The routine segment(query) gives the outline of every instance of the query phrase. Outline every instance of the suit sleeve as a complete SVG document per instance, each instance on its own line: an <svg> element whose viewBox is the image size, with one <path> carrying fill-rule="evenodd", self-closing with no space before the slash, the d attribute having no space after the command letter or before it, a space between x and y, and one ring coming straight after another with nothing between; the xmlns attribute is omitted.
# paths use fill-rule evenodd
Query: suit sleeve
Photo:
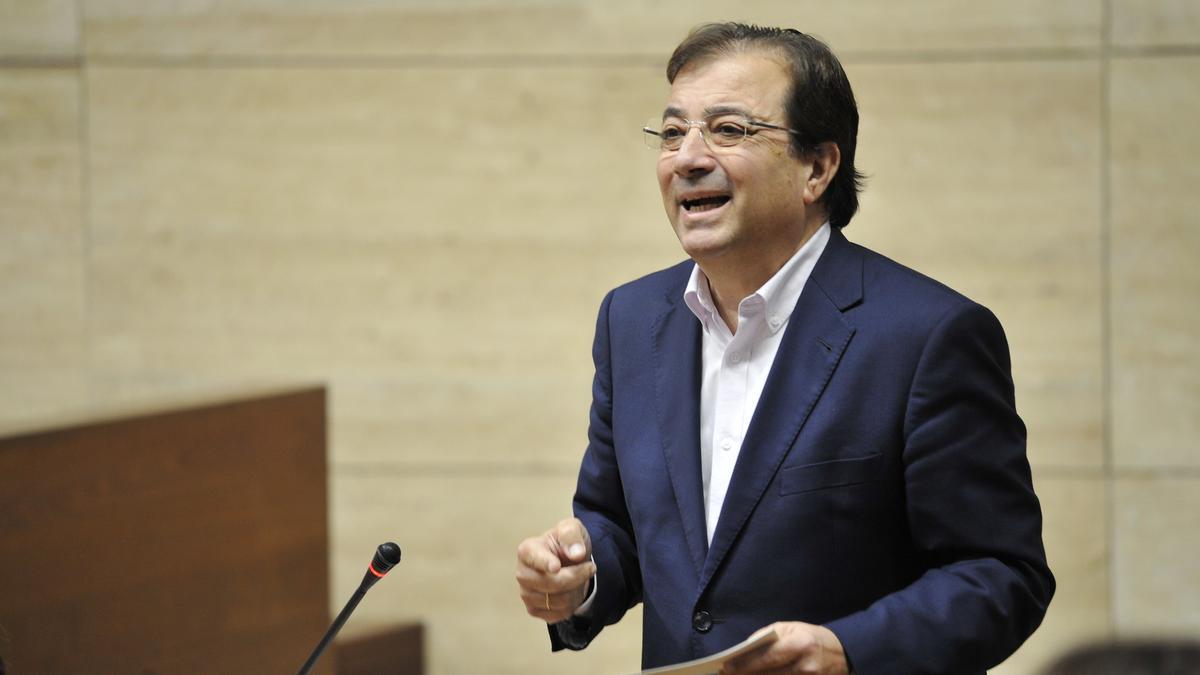
<svg viewBox="0 0 1200 675"><path fill-rule="evenodd" d="M609 318L615 292L610 292L601 303L593 348L595 371L588 435L589 442L582 462L573 506L575 514L584 524L592 541L593 555L597 568L596 595L588 618L576 618L549 626L552 649L584 649L602 628L619 620L627 610L641 600L642 592L633 529L627 509L614 446L613 419L613 383L610 345Z"/></svg>
<svg viewBox="0 0 1200 675"><path fill-rule="evenodd" d="M1008 657L1039 625L1056 586L1046 562L1041 536L1042 517L1025 452L1026 429L1016 413L1007 344L1000 324L986 308L965 301L948 311L931 330L913 377L905 414L903 455L906 516L922 574L906 588L879 599L864 610L826 624L840 639L858 675L885 673L934 673L981 672Z"/></svg>

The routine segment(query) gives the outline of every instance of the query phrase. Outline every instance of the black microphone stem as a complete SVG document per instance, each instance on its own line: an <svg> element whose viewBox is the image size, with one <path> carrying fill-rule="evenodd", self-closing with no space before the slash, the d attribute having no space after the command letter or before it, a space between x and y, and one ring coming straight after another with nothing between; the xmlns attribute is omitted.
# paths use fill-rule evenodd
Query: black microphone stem
<svg viewBox="0 0 1200 675"><path fill-rule="evenodd" d="M322 639L308 659L298 672L298 675L307 675L310 671L324 650L340 630L343 625L366 594L367 586L364 582L356 591L336 618Z"/></svg>
<svg viewBox="0 0 1200 675"><path fill-rule="evenodd" d="M307 675L319 657L341 628L370 588L401 560L401 550L394 542L387 542L378 547L358 588L334 621L320 642L298 673L298 675Z"/></svg>

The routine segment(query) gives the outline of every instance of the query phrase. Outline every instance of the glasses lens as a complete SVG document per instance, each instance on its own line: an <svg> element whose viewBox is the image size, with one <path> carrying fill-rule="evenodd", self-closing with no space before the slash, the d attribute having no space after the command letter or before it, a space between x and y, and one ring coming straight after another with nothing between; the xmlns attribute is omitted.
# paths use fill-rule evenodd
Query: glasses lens
<svg viewBox="0 0 1200 675"><path fill-rule="evenodd" d="M642 136L645 146L654 150L660 150L662 147L662 141L658 123L649 120L642 129Z"/></svg>
<svg viewBox="0 0 1200 675"><path fill-rule="evenodd" d="M746 119L722 115L709 118L703 123L672 119L664 122L653 120L646 123L642 130L644 143L649 148L662 151L675 151L680 149L690 129L694 126L700 129L706 143L712 147L729 147L737 145L744 141L749 132Z"/></svg>
<svg viewBox="0 0 1200 675"><path fill-rule="evenodd" d="M680 148L690 128L687 124L671 121L663 123L659 131L660 145L661 149L669 151L674 151Z"/></svg>
<svg viewBox="0 0 1200 675"><path fill-rule="evenodd" d="M707 136L709 141L715 145L723 147L728 147L736 145L742 142L748 133L746 124L744 120L725 117L717 117L707 120Z"/></svg>

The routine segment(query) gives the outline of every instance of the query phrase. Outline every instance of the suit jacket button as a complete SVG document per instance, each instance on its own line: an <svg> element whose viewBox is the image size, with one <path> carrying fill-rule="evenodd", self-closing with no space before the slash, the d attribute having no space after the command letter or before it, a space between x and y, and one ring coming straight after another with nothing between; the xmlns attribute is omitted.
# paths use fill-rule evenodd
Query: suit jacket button
<svg viewBox="0 0 1200 675"><path fill-rule="evenodd" d="M710 631L713 623L711 616L707 611L696 611L693 617L693 628L700 633L706 633Z"/></svg>

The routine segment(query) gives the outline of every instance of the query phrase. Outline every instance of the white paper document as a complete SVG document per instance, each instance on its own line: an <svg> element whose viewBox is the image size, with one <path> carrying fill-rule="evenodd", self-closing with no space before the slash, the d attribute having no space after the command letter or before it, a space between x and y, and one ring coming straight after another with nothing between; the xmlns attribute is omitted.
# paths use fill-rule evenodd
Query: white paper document
<svg viewBox="0 0 1200 675"><path fill-rule="evenodd" d="M721 652L704 658L668 666L660 667L643 671L638 675L712 675L718 672L726 660L757 649L774 642L779 638L773 627L772 629L753 634L748 639Z"/></svg>

